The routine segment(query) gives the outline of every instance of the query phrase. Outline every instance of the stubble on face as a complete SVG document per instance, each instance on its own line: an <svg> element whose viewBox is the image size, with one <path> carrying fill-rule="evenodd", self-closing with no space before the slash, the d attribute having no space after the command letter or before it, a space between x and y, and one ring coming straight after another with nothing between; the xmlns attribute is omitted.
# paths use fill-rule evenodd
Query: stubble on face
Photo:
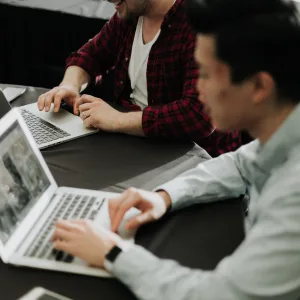
<svg viewBox="0 0 300 300"><path fill-rule="evenodd" d="M121 19L126 20L131 20L138 17L142 16L146 14L149 8L149 6L150 0L125 0L123 11L118 12L118 15Z"/></svg>

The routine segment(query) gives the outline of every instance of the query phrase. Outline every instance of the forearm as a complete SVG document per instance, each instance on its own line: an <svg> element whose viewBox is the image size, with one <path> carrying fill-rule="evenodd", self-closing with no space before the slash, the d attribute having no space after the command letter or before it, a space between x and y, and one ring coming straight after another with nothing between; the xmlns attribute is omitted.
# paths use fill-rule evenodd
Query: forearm
<svg viewBox="0 0 300 300"><path fill-rule="evenodd" d="M71 86L80 92L90 81L90 75L83 69L77 66L69 66L66 71L63 79L60 85L64 86L62 85Z"/></svg>
<svg viewBox="0 0 300 300"><path fill-rule="evenodd" d="M141 247L135 246L121 254L116 260L112 267L113 274L133 290L139 299L146 300L162 299L183 300L194 300L198 299L213 300L219 299L226 300L283 300L298 299L300 292L300 267L299 263L300 255L300 242L299 223L300 217L299 208L299 195L298 191L291 195L288 191L293 190L297 180L290 184L288 177L278 188L275 192L271 183L268 191L264 191L258 201L261 211L255 215L255 208L252 212L255 221L242 244L229 256L221 261L214 271L193 270L182 266L173 261L160 259ZM200 238L195 235L195 239ZM282 179L280 174L278 178Z"/></svg>
<svg viewBox="0 0 300 300"><path fill-rule="evenodd" d="M194 270L181 266L174 261L168 260L161 260L146 250L136 245L126 253L122 253L113 266L112 271L114 275L131 289L139 299L144 300L170 299L171 300L196 300L200 299L211 300L221 299L228 300L239 300L244 299L238 290L233 288L220 273L198 270Z"/></svg>
<svg viewBox="0 0 300 300"><path fill-rule="evenodd" d="M142 112L130 112L126 113L121 113L119 118L117 121L117 126L116 131L121 133L138 136L145 136L145 134L142 125Z"/></svg>
<svg viewBox="0 0 300 300"><path fill-rule="evenodd" d="M242 148L236 152L223 155L217 158L209 160L199 164L198 166L191 170L182 174L176 178L156 188L155 190L163 190L167 192L172 201L172 209L178 209L198 203L217 201L228 198L234 198L246 193L247 185L244 178L243 157L254 151L255 143L252 143Z"/></svg>

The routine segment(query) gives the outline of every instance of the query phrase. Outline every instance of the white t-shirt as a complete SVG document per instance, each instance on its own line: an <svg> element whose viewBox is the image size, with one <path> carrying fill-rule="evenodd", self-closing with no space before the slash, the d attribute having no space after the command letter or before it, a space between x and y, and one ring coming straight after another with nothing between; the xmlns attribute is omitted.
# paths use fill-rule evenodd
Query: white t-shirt
<svg viewBox="0 0 300 300"><path fill-rule="evenodd" d="M139 17L134 39L129 67L129 75L131 82L131 87L133 91L130 96L133 103L139 105L143 110L148 104L147 76L147 69L149 54L151 49L153 45L156 41L161 31L160 29L152 41L144 45L143 36L143 17Z"/></svg>

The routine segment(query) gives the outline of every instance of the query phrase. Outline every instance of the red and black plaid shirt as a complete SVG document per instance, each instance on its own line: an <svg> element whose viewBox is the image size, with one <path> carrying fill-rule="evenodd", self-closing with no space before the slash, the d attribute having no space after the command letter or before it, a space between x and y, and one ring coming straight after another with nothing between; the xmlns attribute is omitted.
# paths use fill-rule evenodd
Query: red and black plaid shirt
<svg viewBox="0 0 300 300"><path fill-rule="evenodd" d="M142 125L146 136L153 137L185 139L193 140L209 152L213 156L237 149L242 144L239 132L222 133L215 130L212 134L213 127L210 121L203 111L203 106L199 100L195 89L198 72L193 56L196 36L186 18L184 0L178 0L165 16L159 37L152 47L149 57L147 69L148 105L143 111ZM130 102L131 86L128 71L137 21L127 22L123 21L115 14L97 35L80 49L69 56L67 63L67 67L74 65L81 67L94 78L115 67L114 92L115 100L125 106L135 110L140 108Z"/></svg>

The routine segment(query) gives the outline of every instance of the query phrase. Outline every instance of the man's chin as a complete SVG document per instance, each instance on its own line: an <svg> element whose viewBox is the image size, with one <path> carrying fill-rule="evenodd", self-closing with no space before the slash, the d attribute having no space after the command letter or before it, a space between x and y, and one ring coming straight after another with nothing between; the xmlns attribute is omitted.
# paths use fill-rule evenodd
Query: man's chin
<svg viewBox="0 0 300 300"><path fill-rule="evenodd" d="M127 21L132 19L132 14L125 8L121 11L117 11L118 17L122 20Z"/></svg>
<svg viewBox="0 0 300 300"><path fill-rule="evenodd" d="M231 124L226 123L228 122L215 122L215 124L212 120L213 127L214 126L218 131L225 132L235 131L237 129Z"/></svg>

